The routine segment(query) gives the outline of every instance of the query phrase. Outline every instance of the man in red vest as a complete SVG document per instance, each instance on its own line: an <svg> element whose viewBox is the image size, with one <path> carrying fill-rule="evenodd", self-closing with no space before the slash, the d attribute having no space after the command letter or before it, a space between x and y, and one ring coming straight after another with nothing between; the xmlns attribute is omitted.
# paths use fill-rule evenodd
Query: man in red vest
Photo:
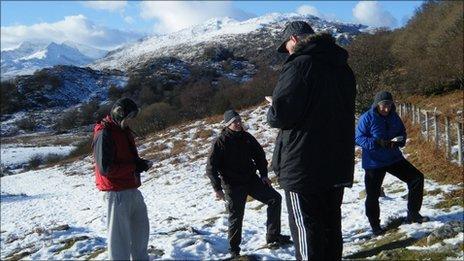
<svg viewBox="0 0 464 261"><path fill-rule="evenodd" d="M141 192L137 189L141 184L140 173L146 171L151 167L152 163L139 157L131 130L128 126L128 122L138 114L138 108L135 102L128 98L121 98L115 102L109 115L95 125L94 131L93 150L95 161L95 169L96 185L99 190L104 192L104 198L107 209L108 257L112 260L148 260L147 250L149 231L149 224L146 205Z"/></svg>

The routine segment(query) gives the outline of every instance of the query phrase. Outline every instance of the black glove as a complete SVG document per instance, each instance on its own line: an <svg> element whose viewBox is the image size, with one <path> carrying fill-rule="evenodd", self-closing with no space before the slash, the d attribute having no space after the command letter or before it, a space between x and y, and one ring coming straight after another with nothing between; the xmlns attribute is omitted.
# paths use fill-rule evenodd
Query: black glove
<svg viewBox="0 0 464 261"><path fill-rule="evenodd" d="M394 148L396 146L395 142L393 142L389 140L377 139L376 142L380 147L385 148Z"/></svg>
<svg viewBox="0 0 464 261"><path fill-rule="evenodd" d="M140 173L148 170L149 168L148 161L140 158L139 157L136 161L136 168L135 172L138 173Z"/></svg>

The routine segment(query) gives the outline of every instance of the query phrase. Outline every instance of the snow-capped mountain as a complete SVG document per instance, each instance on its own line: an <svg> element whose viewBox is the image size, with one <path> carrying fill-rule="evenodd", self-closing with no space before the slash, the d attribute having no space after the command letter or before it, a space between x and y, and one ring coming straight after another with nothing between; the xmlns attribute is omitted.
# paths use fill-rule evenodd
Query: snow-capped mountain
<svg viewBox="0 0 464 261"><path fill-rule="evenodd" d="M164 35L153 36L110 52L107 56L95 62L91 67L98 69L116 69L125 71L139 68L144 66L152 60L161 57L174 57L185 61L196 62L202 58L206 47L213 45L220 45L232 50L235 56L241 57L250 60L258 55L263 54L263 50L274 52L275 45L279 40L280 33L288 22L296 20L304 20L310 23L316 32L325 31L332 33L337 39L340 44L347 44L356 35L361 33L365 26L357 24L349 24L327 21L311 15L301 15L293 13L287 14L273 13L243 21L238 21L227 17L210 19L204 23L176 32Z"/></svg>
<svg viewBox="0 0 464 261"><path fill-rule="evenodd" d="M86 65L99 58L103 57L107 53L105 51L97 49L81 44L69 42L60 44L53 42L49 43L37 42L22 42L17 48L8 50L1 51L1 78L10 78L19 75L31 74L37 70L50 67L57 65L68 65L81 66Z"/></svg>

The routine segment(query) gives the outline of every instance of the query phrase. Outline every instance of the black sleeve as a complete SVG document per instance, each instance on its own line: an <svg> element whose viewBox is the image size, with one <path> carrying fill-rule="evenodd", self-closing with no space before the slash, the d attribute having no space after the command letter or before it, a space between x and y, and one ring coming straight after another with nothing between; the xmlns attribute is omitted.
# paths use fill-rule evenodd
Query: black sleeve
<svg viewBox="0 0 464 261"><path fill-rule="evenodd" d="M217 191L222 190L221 181L219 177L219 171L221 164L222 166L223 158L223 150L221 145L220 147L220 142L218 138L214 143L212 148L211 151L210 155L207 160L206 173L206 174L210 180L214 190Z"/></svg>
<svg viewBox="0 0 464 261"><path fill-rule="evenodd" d="M93 148L94 156L97 166L102 174L102 175L106 175L110 171L110 167L113 163L114 159L114 149L112 140L109 131L104 128L96 137L93 144Z"/></svg>
<svg viewBox="0 0 464 261"><path fill-rule="evenodd" d="M267 162L265 153L262 147L259 143L251 134L247 133L250 141L253 159L259 172L261 177L267 177L268 175L268 170L267 168L268 162Z"/></svg>
<svg viewBox="0 0 464 261"><path fill-rule="evenodd" d="M306 110L306 106L309 90L305 83L304 75L307 70L304 66L297 66L296 63L291 62L286 64L280 76L272 97L273 100L272 105L269 109L267 116L267 120L271 127L283 129L292 129L303 117Z"/></svg>

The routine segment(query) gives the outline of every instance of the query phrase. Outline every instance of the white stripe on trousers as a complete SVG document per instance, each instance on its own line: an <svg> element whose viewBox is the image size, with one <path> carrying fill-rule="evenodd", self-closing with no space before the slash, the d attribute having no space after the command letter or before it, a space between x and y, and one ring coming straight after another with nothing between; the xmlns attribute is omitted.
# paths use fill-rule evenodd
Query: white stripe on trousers
<svg viewBox="0 0 464 261"><path fill-rule="evenodd" d="M307 251L307 246L306 229L304 225L303 218L300 207L299 201L298 194L294 192L290 192L289 191L291 200L295 222L298 229L298 237L300 252L301 256L303 260L308 260Z"/></svg>

